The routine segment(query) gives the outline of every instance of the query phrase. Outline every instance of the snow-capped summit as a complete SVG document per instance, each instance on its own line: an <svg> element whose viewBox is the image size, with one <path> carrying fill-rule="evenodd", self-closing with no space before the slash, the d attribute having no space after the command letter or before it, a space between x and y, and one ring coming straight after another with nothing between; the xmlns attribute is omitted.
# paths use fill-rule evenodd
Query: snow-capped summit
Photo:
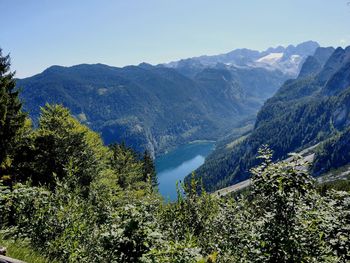
<svg viewBox="0 0 350 263"><path fill-rule="evenodd" d="M296 77L299 73L302 64L308 56L313 55L315 51L319 46L318 42L308 41L297 45L290 45L286 47L280 46L273 48L269 48L264 51L259 51L247 49L236 49L230 52L223 54L211 56L205 56L195 57L184 60L171 62L162 66L168 67L181 68L185 67L187 71L191 68L192 70L198 66L203 67L216 67L218 63L233 67L260 68L264 68L270 70L278 70L291 77Z"/></svg>
<svg viewBox="0 0 350 263"><path fill-rule="evenodd" d="M277 62L283 57L283 53L271 53L267 55L256 60L256 62L260 63L273 64Z"/></svg>

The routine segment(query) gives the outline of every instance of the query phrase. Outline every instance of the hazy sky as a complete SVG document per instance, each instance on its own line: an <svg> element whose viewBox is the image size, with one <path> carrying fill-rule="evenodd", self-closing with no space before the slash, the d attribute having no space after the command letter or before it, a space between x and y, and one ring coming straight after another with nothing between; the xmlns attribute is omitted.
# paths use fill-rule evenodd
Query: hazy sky
<svg viewBox="0 0 350 263"><path fill-rule="evenodd" d="M138 64L143 61L154 64L200 55L225 53L233 49L243 47L261 50L271 46L295 44L308 40L318 41L322 46L343 46L350 45L350 6L347 0L0 0L1 16L0 45L4 53L11 53L12 69L17 71L17 78L37 74L52 64L68 66L81 63L103 63L116 66L122 66L130 64Z"/></svg>

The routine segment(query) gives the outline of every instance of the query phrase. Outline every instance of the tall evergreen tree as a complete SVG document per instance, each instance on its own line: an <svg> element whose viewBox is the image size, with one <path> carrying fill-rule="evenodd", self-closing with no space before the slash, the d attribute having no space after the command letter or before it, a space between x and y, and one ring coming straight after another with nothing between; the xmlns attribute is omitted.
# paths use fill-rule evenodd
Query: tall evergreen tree
<svg viewBox="0 0 350 263"><path fill-rule="evenodd" d="M11 155L14 151L19 132L24 125L25 119L25 114L21 110L22 104L18 96L18 92L16 89L16 85L14 77L15 73L10 71L10 59L9 55L5 56L2 55L2 51L0 48L0 179L5 179L9 168L11 165Z"/></svg>
<svg viewBox="0 0 350 263"><path fill-rule="evenodd" d="M107 148L103 147L103 143L98 134L92 131L87 127L83 125L71 115L69 110L61 105L52 105L46 104L41 110L41 115L39 121L39 127L36 132L35 137L36 156L34 161L36 164L33 178L33 182L53 184L55 179L51 176L53 172L59 179L66 178L69 166L73 166L76 175L79 183L84 188L88 188L93 178L97 176L106 162Z"/></svg>
<svg viewBox="0 0 350 263"><path fill-rule="evenodd" d="M116 173L118 178L117 181L119 186L125 189L131 186L140 181L144 181L143 179L143 175L142 171L143 167L143 163L138 159L140 159L137 153L133 149L129 147L123 142L120 144L113 144L109 146L112 153L110 164L112 168Z"/></svg>
<svg viewBox="0 0 350 263"><path fill-rule="evenodd" d="M151 156L147 150L146 150L143 155L143 177L145 181L150 181L153 189L157 189L158 185L157 177L155 167L154 162Z"/></svg>

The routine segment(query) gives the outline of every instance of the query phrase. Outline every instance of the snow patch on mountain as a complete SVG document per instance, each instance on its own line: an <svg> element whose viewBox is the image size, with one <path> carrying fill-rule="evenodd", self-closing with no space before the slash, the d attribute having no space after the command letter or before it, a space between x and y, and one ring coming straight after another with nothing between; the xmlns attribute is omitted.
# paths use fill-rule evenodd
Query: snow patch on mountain
<svg viewBox="0 0 350 263"><path fill-rule="evenodd" d="M271 70L279 70L286 74L293 76L297 74L299 72L301 63L302 63L304 58L302 56L295 54L286 54L286 52L281 52L277 53L270 53L258 59L250 65L256 67L262 67Z"/></svg>
<svg viewBox="0 0 350 263"><path fill-rule="evenodd" d="M207 67L220 67L224 66L232 68L234 67L239 68L262 68L273 71L274 70L280 70L282 73L291 77L296 77L299 73L302 64L308 56L313 55L315 51L319 46L318 42L308 41L295 46L293 45L286 46L288 47L279 46L275 48L269 48L265 51L261 51L246 49L236 49L228 53L210 56L206 55L163 64L162 66L175 68L176 69L180 69L189 75L191 74L195 75L196 70L199 71Z"/></svg>
<svg viewBox="0 0 350 263"><path fill-rule="evenodd" d="M272 64L277 62L278 61L283 57L284 53L271 53L267 55L258 59L257 62L262 63Z"/></svg>
<svg viewBox="0 0 350 263"><path fill-rule="evenodd" d="M291 61L294 62L299 63L301 60L302 59L300 55L292 55L290 58Z"/></svg>

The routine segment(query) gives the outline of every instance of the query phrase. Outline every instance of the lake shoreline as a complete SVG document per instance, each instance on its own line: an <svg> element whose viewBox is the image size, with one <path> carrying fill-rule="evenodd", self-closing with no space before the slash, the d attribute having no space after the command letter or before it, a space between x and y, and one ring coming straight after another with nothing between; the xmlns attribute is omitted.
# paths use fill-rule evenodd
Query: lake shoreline
<svg viewBox="0 0 350 263"><path fill-rule="evenodd" d="M157 174L159 185L159 191L165 199L176 200L176 181L183 181L185 177L193 171L199 168L204 162L206 157L214 150L215 146L215 141L211 141L197 140L184 145L178 147L174 150L167 153L159 157L155 160Z"/></svg>
<svg viewBox="0 0 350 263"><path fill-rule="evenodd" d="M217 141L216 140L212 140L201 139L197 140L194 140L184 144L180 144L176 146L172 147L171 147L163 152L156 154L154 159L160 158L161 157L172 152L177 150L179 148L183 147L187 145L195 144L206 143L213 143L215 146Z"/></svg>

